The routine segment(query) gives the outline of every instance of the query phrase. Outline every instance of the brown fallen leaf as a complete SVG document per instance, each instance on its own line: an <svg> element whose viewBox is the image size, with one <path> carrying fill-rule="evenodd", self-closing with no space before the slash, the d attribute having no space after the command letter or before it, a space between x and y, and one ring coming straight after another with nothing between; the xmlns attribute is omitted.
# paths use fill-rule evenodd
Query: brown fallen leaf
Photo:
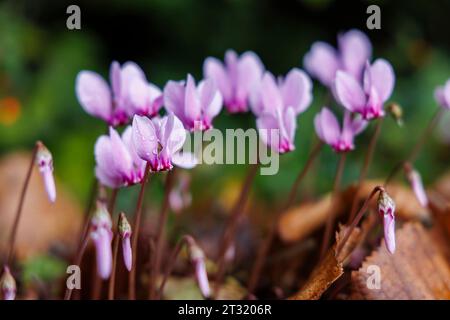
<svg viewBox="0 0 450 320"><path fill-rule="evenodd" d="M25 258L32 255L46 252L53 245L65 245L72 247L76 243L82 220L81 210L75 201L64 190L61 185L57 183L57 199L54 205L50 203L45 192L42 179L36 166L32 174L25 199L22 215L19 226L16 243L16 253L19 258ZM30 161L30 154L24 153L16 153L4 157L0 162L0 253L4 252L8 239L15 215L21 190Z"/></svg>
<svg viewBox="0 0 450 320"><path fill-rule="evenodd" d="M352 272L351 281L351 299L366 299L370 300L389 299L450 299L450 268L436 244L432 240L427 232L420 223L408 223L396 232L397 242L396 254L390 255L383 244L366 259L360 269ZM371 266L380 267L380 289L369 289L368 282L372 280L373 271L367 269Z"/></svg>
<svg viewBox="0 0 450 320"><path fill-rule="evenodd" d="M278 234L282 241L289 243L299 241L307 237L324 225L327 217L332 209L337 217L350 210L353 195L355 194L355 187L351 186L341 193L340 197L335 197L335 203L331 204L331 196L327 195L315 202L303 203L286 211L281 218L278 227ZM428 221L430 218L429 210L421 207L414 194L409 188L398 184L393 184L389 186L389 193L396 203L396 215L398 219L409 220ZM361 203L366 199L375 186L383 184L382 181L368 181L362 185L358 196ZM374 209L376 205L376 199L374 199L371 204Z"/></svg>
<svg viewBox="0 0 450 320"><path fill-rule="evenodd" d="M291 300L318 300L326 290L344 273L343 266L345 260L353 250L360 243L360 229L358 228L353 229L352 233L343 247L339 254L336 251L337 247L344 236L345 236L348 229L347 227L341 226L339 232L336 232L336 243L328 251L325 257L319 265L314 270L305 284L299 292L290 297Z"/></svg>

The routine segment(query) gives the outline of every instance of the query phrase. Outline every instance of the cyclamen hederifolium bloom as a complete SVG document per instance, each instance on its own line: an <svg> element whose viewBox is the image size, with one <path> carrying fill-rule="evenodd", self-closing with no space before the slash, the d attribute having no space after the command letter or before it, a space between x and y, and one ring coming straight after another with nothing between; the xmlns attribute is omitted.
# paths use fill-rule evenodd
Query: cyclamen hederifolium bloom
<svg viewBox="0 0 450 320"><path fill-rule="evenodd" d="M265 73L260 83L251 94L251 107L253 112L257 118L257 127L261 138L263 142L279 153L284 153L295 150L294 141L296 126L296 116L306 110L312 101L312 83L308 76L301 70L294 68L287 74L285 78L279 77L278 83L270 72Z"/></svg>
<svg viewBox="0 0 450 320"><path fill-rule="evenodd" d="M49 199L53 203L56 199L56 190L54 178L53 173L53 160L52 156L50 152L47 148L42 142L37 142L36 164L38 167L44 182L44 186Z"/></svg>
<svg viewBox="0 0 450 320"><path fill-rule="evenodd" d="M364 70L363 83L356 80L353 75L342 71L337 72L333 90L334 95L337 101L344 106L347 110L361 114L365 121L384 116L383 105L391 95L395 84L395 77L393 69L390 63L383 59L377 59L371 66L368 61Z"/></svg>
<svg viewBox="0 0 450 320"><path fill-rule="evenodd" d="M175 116L180 119L185 128L190 131L201 130L206 130L212 128L212 121L214 117L218 115L222 107L222 97L213 80L209 79L203 80L196 86L194 78L189 73L186 82L182 81L169 81L164 88L164 105L169 113L174 113Z"/></svg>
<svg viewBox="0 0 450 320"><path fill-rule="evenodd" d="M110 70L110 75L111 89L106 81L97 73L90 71L82 71L77 75L76 82L76 94L79 102L86 112L105 121L110 125L115 126L125 124L135 114L154 116L162 105L162 100L161 91L154 85L147 83L145 75L141 68L133 62L127 62L120 66L118 62L114 61L111 65Z"/></svg>
<svg viewBox="0 0 450 320"><path fill-rule="evenodd" d="M140 183L144 175L145 167L145 162L137 154L134 149L132 139L132 129L129 125L123 133L121 137L114 128L110 127L109 132L109 136L103 135L99 137L95 145L95 152L96 166L95 171L97 179L103 184L111 188L117 188Z"/></svg>
<svg viewBox="0 0 450 320"><path fill-rule="evenodd" d="M142 159L148 162L152 171L162 171L171 170L174 164L180 167L188 169L195 167L197 163L195 156L191 153L186 152L182 154L180 151L185 141L187 133L179 119L172 113L161 118L157 117L150 119L146 117L135 116L133 120L133 142L137 155Z"/></svg>
<svg viewBox="0 0 450 320"><path fill-rule="evenodd" d="M349 111L345 111L342 129L342 131L335 116L326 106L315 117L314 122L316 133L323 142L329 145L337 152L347 152L354 149L354 137L363 131L367 125L367 121L363 120L359 114L353 117Z"/></svg>
<svg viewBox="0 0 450 320"><path fill-rule="evenodd" d="M435 98L439 105L444 108L449 109L450 109L450 78L445 84L445 85L437 87L435 91Z"/></svg>
<svg viewBox="0 0 450 320"><path fill-rule="evenodd" d="M372 51L372 46L367 36L361 31L353 29L338 35L338 51L326 42L315 42L308 53L304 57L304 66L307 71L312 77L317 78L320 82L326 86L331 87L334 81L337 70L345 71L359 81L361 80L362 74L366 61L370 59Z"/></svg>
<svg viewBox="0 0 450 320"><path fill-rule="evenodd" d="M91 228L90 235L95 244L96 252L97 271L99 276L104 280L109 278L112 268L112 251L111 244L113 236L112 229L112 222L104 202L98 201L96 210L91 220Z"/></svg>
<svg viewBox="0 0 450 320"><path fill-rule="evenodd" d="M225 54L224 64L216 58L208 57L205 61L203 67L203 71L205 79L212 79L221 93L223 98L226 109L231 113L245 112L248 111L250 93L260 80L264 71L264 67L258 56L252 52L245 52L239 58L236 52L232 50L228 50Z"/></svg>
<svg viewBox="0 0 450 320"><path fill-rule="evenodd" d="M382 190L379 194L378 203L378 211L383 220L384 236L385 244L388 251L392 254L394 253L396 248L395 233L395 204L394 200L390 197L386 191Z"/></svg>

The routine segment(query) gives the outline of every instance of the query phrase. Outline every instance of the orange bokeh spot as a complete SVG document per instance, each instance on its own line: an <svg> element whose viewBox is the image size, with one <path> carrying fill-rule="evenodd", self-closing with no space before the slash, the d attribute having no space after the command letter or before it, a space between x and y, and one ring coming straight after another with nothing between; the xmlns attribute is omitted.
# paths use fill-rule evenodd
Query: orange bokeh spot
<svg viewBox="0 0 450 320"><path fill-rule="evenodd" d="M21 109L20 101L17 98L13 97L6 97L2 99L0 99L0 124L7 125L12 125L19 118Z"/></svg>

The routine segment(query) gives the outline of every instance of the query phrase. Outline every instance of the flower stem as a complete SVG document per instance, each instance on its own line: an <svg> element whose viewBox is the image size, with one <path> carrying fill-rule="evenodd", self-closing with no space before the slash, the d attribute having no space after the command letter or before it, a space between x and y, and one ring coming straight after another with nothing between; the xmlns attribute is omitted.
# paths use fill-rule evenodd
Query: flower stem
<svg viewBox="0 0 450 320"><path fill-rule="evenodd" d="M39 141L37 141L33 150L30 164L27 173L22 189L19 200L19 202L10 235L9 240L9 245L6 258L6 266L9 266L11 264L16 240L17 232L22 212L25 197L33 169L36 159L37 152L39 147L42 143Z"/></svg>
<svg viewBox="0 0 450 320"><path fill-rule="evenodd" d="M413 163L416 159L420 152L423 146L428 139L431 134L438 123L445 109L439 107L438 108L433 115L418 141L413 148L405 160L401 161L395 165L387 177L384 184L385 189L388 185L403 166L407 162Z"/></svg>
<svg viewBox="0 0 450 320"><path fill-rule="evenodd" d="M162 281L158 290L157 297L160 299L162 296L164 289L166 283L175 265L176 260L184 244L191 244L191 245L195 243L195 240L189 235L184 235L177 243L174 249L173 250L167 266L166 271L162 279Z"/></svg>
<svg viewBox="0 0 450 320"><path fill-rule="evenodd" d="M114 300L115 282L116 273L117 261L118 252L120 239L120 235L116 232L114 237L113 252L113 260L111 274L109 282L108 295L108 300ZM118 221L119 221L120 217L118 217ZM118 226L119 222L118 222L117 226Z"/></svg>
<svg viewBox="0 0 450 320"><path fill-rule="evenodd" d="M244 208L248 199L250 191L252 185L258 169L260 165L259 160L256 164L252 164L249 169L240 193L239 196L234 204L227 224L221 240L221 245L219 251L217 266L217 271L215 279L215 296L217 294L222 282L225 271L225 254L234 238L237 227L238 222L244 213Z"/></svg>
<svg viewBox="0 0 450 320"><path fill-rule="evenodd" d="M335 215L334 208L332 208L328 214L326 222L325 230L323 238L320 256L320 261L324 257L329 245L332 233L332 229L334 222ZM340 157L334 181L332 197L331 202L331 206L333 206L338 195L340 191L340 185L345 165L346 153L342 153Z"/></svg>
<svg viewBox="0 0 450 320"><path fill-rule="evenodd" d="M279 221L282 215L287 209L293 205L298 192L298 188L311 167L320 151L323 144L320 140L315 145L310 153L306 162L302 169L298 174L294 183L291 188L289 195L286 202L276 215L274 220L270 224L268 235L259 250L251 272L247 288L247 293L252 294L255 289L260 277L261 272L266 260L269 251L275 236Z"/></svg>
<svg viewBox="0 0 450 320"><path fill-rule="evenodd" d="M376 186L365 201L363 205L358 212L356 216L353 220L345 235L340 242L336 249L336 255L337 257L340 253L346 242L349 238L353 230L357 225L363 216L367 209L369 205L371 199L379 192L383 190L383 187L377 186Z"/></svg>
<svg viewBox="0 0 450 320"><path fill-rule="evenodd" d="M157 293L156 288L156 279L159 274L161 266L162 254L165 240L164 233L169 211L169 198L173 185L176 172L176 168L173 168L167 175L165 185L165 190L163 202L161 208L160 214L158 222L155 244L155 254L153 262L150 273L149 286L149 299L154 299Z"/></svg>
<svg viewBox="0 0 450 320"><path fill-rule="evenodd" d="M375 149L381 130L382 123L384 118L378 118L376 125L375 130L369 143L368 149L365 157L363 166L361 169L360 174L352 202L348 223L354 219L356 213L360 190L364 181L365 181L374 153Z"/></svg>
<svg viewBox="0 0 450 320"><path fill-rule="evenodd" d="M132 265L131 270L129 273L128 294L128 298L133 301L136 297L135 286L136 275L137 249L141 220L143 200L145 189L149 175L150 169L150 164L147 162L143 179L142 178L141 186L136 206L135 213L135 218L134 222L132 238Z"/></svg>

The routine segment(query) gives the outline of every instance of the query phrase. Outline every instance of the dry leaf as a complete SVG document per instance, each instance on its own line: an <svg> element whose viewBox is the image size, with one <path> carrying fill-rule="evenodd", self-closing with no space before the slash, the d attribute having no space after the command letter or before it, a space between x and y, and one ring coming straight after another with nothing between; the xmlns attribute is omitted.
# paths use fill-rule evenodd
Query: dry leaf
<svg viewBox="0 0 450 320"><path fill-rule="evenodd" d="M343 274L343 265L345 260L348 256L359 243L360 241L360 229L358 228L353 229L352 233L339 254L337 255L336 249L342 239L346 234L348 228L341 226L339 232L336 232L336 242L333 247L329 249L325 257L318 267L316 267L305 284L299 292L290 298L292 300L318 300L322 295L330 286L333 283Z"/></svg>
<svg viewBox="0 0 450 320"><path fill-rule="evenodd" d="M81 210L76 203L63 189L60 184L57 184L57 199L54 205L50 203L45 192L42 179L36 166L32 174L25 199L21 220L19 225L16 243L16 253L20 258L48 251L53 244L58 245L64 244L72 247L76 243L82 220ZM31 154L17 153L3 158L0 163L0 242L2 246L0 252L4 250L8 239L15 215L22 186L31 160Z"/></svg>
<svg viewBox="0 0 450 320"><path fill-rule="evenodd" d="M359 270L351 273L352 291L351 298L356 299L366 299L370 300L379 299L450 299L450 268L436 244L432 240L421 224L417 223L408 223L396 232L397 242L396 254L390 255L383 244L367 258ZM369 289L368 283L372 279L373 271L368 271L369 266L376 266L380 268L381 274L380 289Z"/></svg>

